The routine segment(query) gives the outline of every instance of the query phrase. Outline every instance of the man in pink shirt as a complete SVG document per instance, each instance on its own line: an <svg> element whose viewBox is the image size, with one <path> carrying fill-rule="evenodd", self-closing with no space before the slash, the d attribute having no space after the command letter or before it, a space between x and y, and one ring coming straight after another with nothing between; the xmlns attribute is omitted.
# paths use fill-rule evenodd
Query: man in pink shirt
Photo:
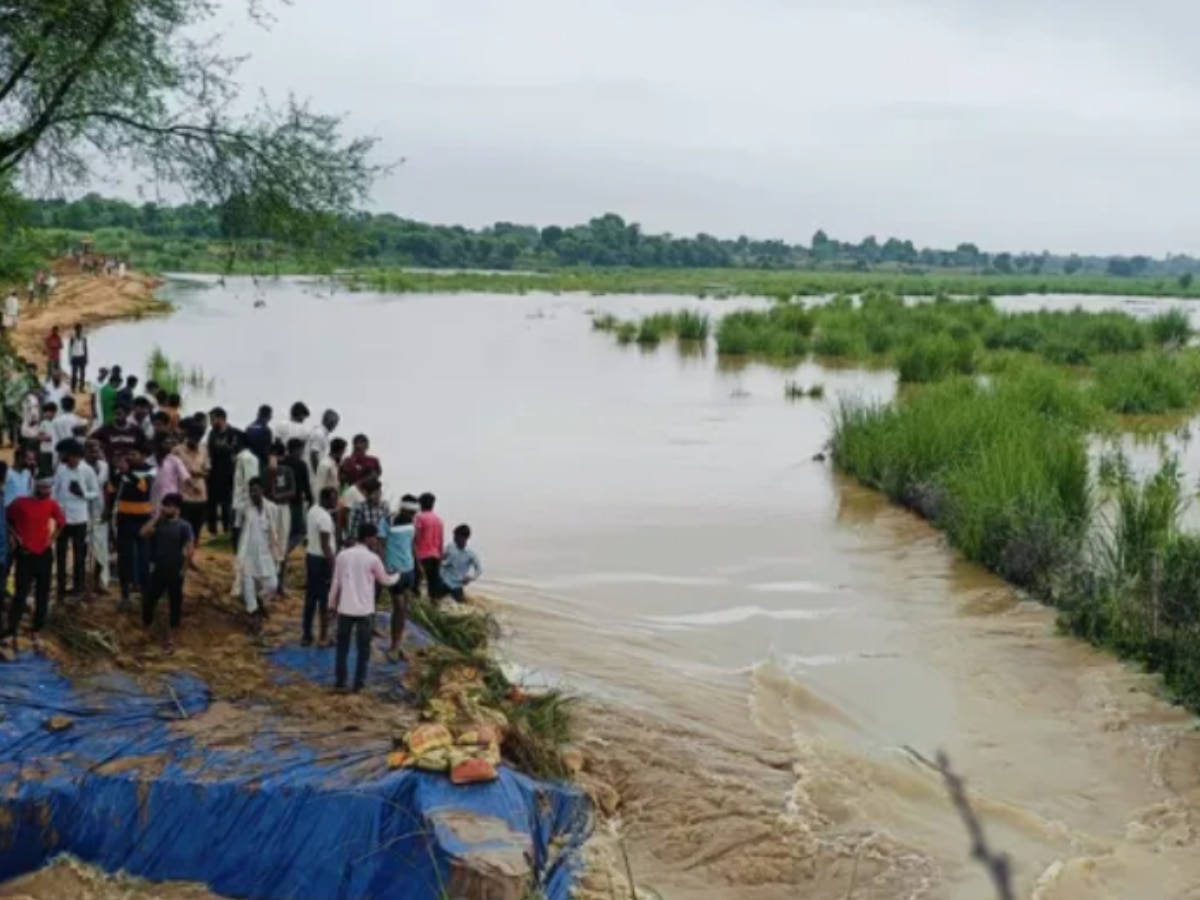
<svg viewBox="0 0 1200 900"><path fill-rule="evenodd" d="M182 494L186 486L190 485L191 477L186 465L179 457L172 452L176 443L173 437L163 434L155 444L155 456L157 463L157 470L151 489L151 501L155 515L160 512L162 500L165 496L172 494Z"/></svg>
<svg viewBox="0 0 1200 900"><path fill-rule="evenodd" d="M440 575L441 556L444 545L444 526L440 517L433 511L437 498L431 493L421 494L418 501L421 510L415 518L414 550L418 566L419 575L424 577L429 598L436 601L446 594Z"/></svg>
<svg viewBox="0 0 1200 900"><path fill-rule="evenodd" d="M336 691L345 692L351 636L356 640L356 666L353 690L358 693L365 685L374 627L375 585L391 586L399 580L400 572L388 574L379 554L377 528L374 523L362 523L357 534L357 543L341 551L336 557L328 603L329 613L337 615L336 660Z"/></svg>

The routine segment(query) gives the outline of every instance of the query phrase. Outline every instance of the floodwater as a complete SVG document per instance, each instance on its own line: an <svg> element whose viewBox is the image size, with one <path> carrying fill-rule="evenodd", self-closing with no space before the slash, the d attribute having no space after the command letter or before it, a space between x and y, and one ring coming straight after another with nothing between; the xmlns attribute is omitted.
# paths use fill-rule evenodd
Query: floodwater
<svg viewBox="0 0 1200 900"><path fill-rule="evenodd" d="M625 316L695 305L717 314L737 303L646 297L332 294L327 285L230 279L225 287L165 290L180 306L173 318L110 326L91 338L94 363L138 366L156 343L186 369L201 368L215 392L193 396L192 405L223 404L240 426L266 401L282 416L295 399L341 412L345 436L364 430L384 463L389 494L434 490L448 525L469 522L488 572L481 588L494 597L510 634L505 653L540 677L590 698L585 746L595 765L621 787L628 847L637 876L667 897L969 899L995 896L968 857L968 840L928 763L943 748L971 787L992 844L1012 854L1019 896L1041 900L1199 898L1200 874L1196 816L1200 808L1200 739L1193 718L1156 698L1152 682L1088 647L1054 634L1053 616L954 555L928 526L839 477L814 457L827 440L831 412L840 395L890 396L895 380L886 372L720 367L713 355L623 347L589 327L590 308ZM825 400L788 402L782 389L787 380L825 385Z"/></svg>

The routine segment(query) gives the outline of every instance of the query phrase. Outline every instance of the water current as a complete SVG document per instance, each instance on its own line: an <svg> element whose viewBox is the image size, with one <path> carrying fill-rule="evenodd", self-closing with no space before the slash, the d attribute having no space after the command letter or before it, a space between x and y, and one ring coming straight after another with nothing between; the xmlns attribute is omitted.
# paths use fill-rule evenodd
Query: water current
<svg viewBox="0 0 1200 900"><path fill-rule="evenodd" d="M833 406L841 395L890 397L896 385L890 372L721 366L712 354L621 347L588 325L591 308L626 316L693 305L716 315L745 302L659 297L334 294L326 284L230 279L224 287L164 289L179 308L174 316L106 327L92 337L92 360L137 367L157 344L186 369L202 368L214 391L193 395L193 406L221 402L240 426L266 401L282 416L294 399L342 413L345 435L364 430L384 463L389 494L434 490L448 524L469 521L488 572L484 586L508 627L507 657L589 698L587 751L622 789L632 862L640 878L671 898L982 898L992 896L928 761L942 748L969 781L992 841L1012 854L1020 896L1042 900L1199 898L1200 735L1194 718L1156 698L1152 681L1054 631L1053 615L957 557L928 526L838 476L814 457L826 443ZM787 380L825 385L824 400L787 401L782 387ZM1159 308L1143 301L1090 298L1083 302L1144 313ZM1044 298L1021 298L1004 304L1032 309Z"/></svg>

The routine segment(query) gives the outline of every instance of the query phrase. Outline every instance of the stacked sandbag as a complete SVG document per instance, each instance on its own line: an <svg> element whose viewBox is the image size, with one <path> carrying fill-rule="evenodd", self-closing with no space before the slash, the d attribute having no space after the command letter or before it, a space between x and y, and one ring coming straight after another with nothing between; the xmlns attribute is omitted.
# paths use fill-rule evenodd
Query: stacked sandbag
<svg viewBox="0 0 1200 900"><path fill-rule="evenodd" d="M395 751L387 757L390 768L413 768L431 772L448 772L452 783L467 784L494 781L498 776L498 767L501 761L500 746L503 733L491 725L476 725L461 729L454 733L445 725L438 723L425 723L414 728L404 736L405 750Z"/></svg>

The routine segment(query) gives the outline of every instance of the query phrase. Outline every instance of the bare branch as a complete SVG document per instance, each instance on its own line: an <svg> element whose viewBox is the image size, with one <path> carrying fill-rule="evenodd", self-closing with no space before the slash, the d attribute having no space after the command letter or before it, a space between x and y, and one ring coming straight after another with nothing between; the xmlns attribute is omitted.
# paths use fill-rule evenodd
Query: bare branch
<svg viewBox="0 0 1200 900"><path fill-rule="evenodd" d="M951 769L948 756L943 752L938 753L937 766L951 799L961 818L971 838L971 854L973 859L985 867L1000 900L1016 900L1012 884L1010 859L1006 854L992 851L987 841L982 824L974 812L967 796L965 781Z"/></svg>

